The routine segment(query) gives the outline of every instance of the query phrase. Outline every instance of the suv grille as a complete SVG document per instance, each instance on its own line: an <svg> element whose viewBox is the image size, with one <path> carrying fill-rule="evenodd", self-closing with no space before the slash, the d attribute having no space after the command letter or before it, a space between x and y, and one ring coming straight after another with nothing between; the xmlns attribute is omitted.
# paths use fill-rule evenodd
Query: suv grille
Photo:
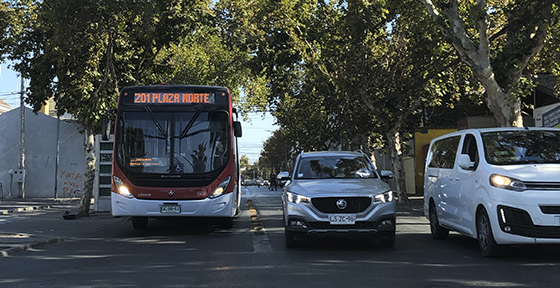
<svg viewBox="0 0 560 288"><path fill-rule="evenodd" d="M317 198L312 198L311 202L314 207L321 212L326 213L342 213L340 214L349 213L360 213L366 210L370 206L372 202L372 198L368 197L319 197ZM345 209L340 209L337 205L337 201L343 199L348 203Z"/></svg>

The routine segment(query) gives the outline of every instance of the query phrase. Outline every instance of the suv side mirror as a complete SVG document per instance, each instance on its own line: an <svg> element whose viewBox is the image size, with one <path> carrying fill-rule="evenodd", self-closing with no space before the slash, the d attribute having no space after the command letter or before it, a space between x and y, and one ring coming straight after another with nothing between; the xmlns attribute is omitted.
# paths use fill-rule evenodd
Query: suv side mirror
<svg viewBox="0 0 560 288"><path fill-rule="evenodd" d="M289 180L290 178L289 172L287 171L282 171L284 172L280 172L277 176L277 179L282 180Z"/></svg>
<svg viewBox="0 0 560 288"><path fill-rule="evenodd" d="M390 179L394 178L394 173L392 171L386 170L381 170L380 173L381 178L384 179Z"/></svg>

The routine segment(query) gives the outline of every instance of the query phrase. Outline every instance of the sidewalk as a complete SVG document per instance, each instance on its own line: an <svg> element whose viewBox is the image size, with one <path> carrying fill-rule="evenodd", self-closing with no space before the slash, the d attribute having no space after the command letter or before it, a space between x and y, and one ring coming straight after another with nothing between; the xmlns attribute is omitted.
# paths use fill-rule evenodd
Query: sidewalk
<svg viewBox="0 0 560 288"><path fill-rule="evenodd" d="M397 205L397 218L399 215L416 216L424 216L423 203L424 203L423 196L416 196L408 195L409 202L405 203L401 203L397 202L396 207Z"/></svg>
<svg viewBox="0 0 560 288"><path fill-rule="evenodd" d="M116 218L107 212L94 212L90 213L90 217L83 217L71 220L67 220L62 216L76 213L79 206L79 199L31 198L33 199L4 199L0 204L0 257L6 257L14 253L31 249L35 249L46 246L79 236L109 226L128 220L126 218Z"/></svg>

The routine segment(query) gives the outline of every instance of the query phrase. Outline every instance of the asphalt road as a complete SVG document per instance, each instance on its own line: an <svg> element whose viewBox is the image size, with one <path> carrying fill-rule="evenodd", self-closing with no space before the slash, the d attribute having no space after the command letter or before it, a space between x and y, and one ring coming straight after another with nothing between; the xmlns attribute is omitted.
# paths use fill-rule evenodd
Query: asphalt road
<svg viewBox="0 0 560 288"><path fill-rule="evenodd" d="M48 245L9 255L0 259L0 287L404 287L552 287L560 284L560 250L557 246L521 247L512 248L504 258L486 259L479 254L476 241L452 232L447 241L437 241L430 238L428 221L409 207L399 210L396 247L391 249L382 248L362 239L316 238L301 247L285 249L281 216L280 191L270 191L265 188L250 187L244 190L242 211L231 229L222 229L212 225L181 221L168 221L150 220L147 230L134 230L128 218L101 217L94 219L63 220L59 212L47 209L40 215L21 214L17 221L0 223L0 232L16 232L20 229L33 229L39 234L55 235L59 225L67 225L65 237ZM46 221L43 226L34 226L42 220Z"/></svg>

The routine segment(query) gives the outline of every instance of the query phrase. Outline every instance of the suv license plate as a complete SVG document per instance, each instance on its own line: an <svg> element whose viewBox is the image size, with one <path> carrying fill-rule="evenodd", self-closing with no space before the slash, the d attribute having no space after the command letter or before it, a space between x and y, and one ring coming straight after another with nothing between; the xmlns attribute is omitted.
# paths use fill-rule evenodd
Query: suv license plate
<svg viewBox="0 0 560 288"><path fill-rule="evenodd" d="M168 213L180 213L181 211L181 206L177 205L176 205L165 204L160 206L160 212L163 213L167 214Z"/></svg>
<svg viewBox="0 0 560 288"><path fill-rule="evenodd" d="M329 220L331 225L342 225L355 224L356 219L356 215L353 215L343 214L341 215L329 215Z"/></svg>

